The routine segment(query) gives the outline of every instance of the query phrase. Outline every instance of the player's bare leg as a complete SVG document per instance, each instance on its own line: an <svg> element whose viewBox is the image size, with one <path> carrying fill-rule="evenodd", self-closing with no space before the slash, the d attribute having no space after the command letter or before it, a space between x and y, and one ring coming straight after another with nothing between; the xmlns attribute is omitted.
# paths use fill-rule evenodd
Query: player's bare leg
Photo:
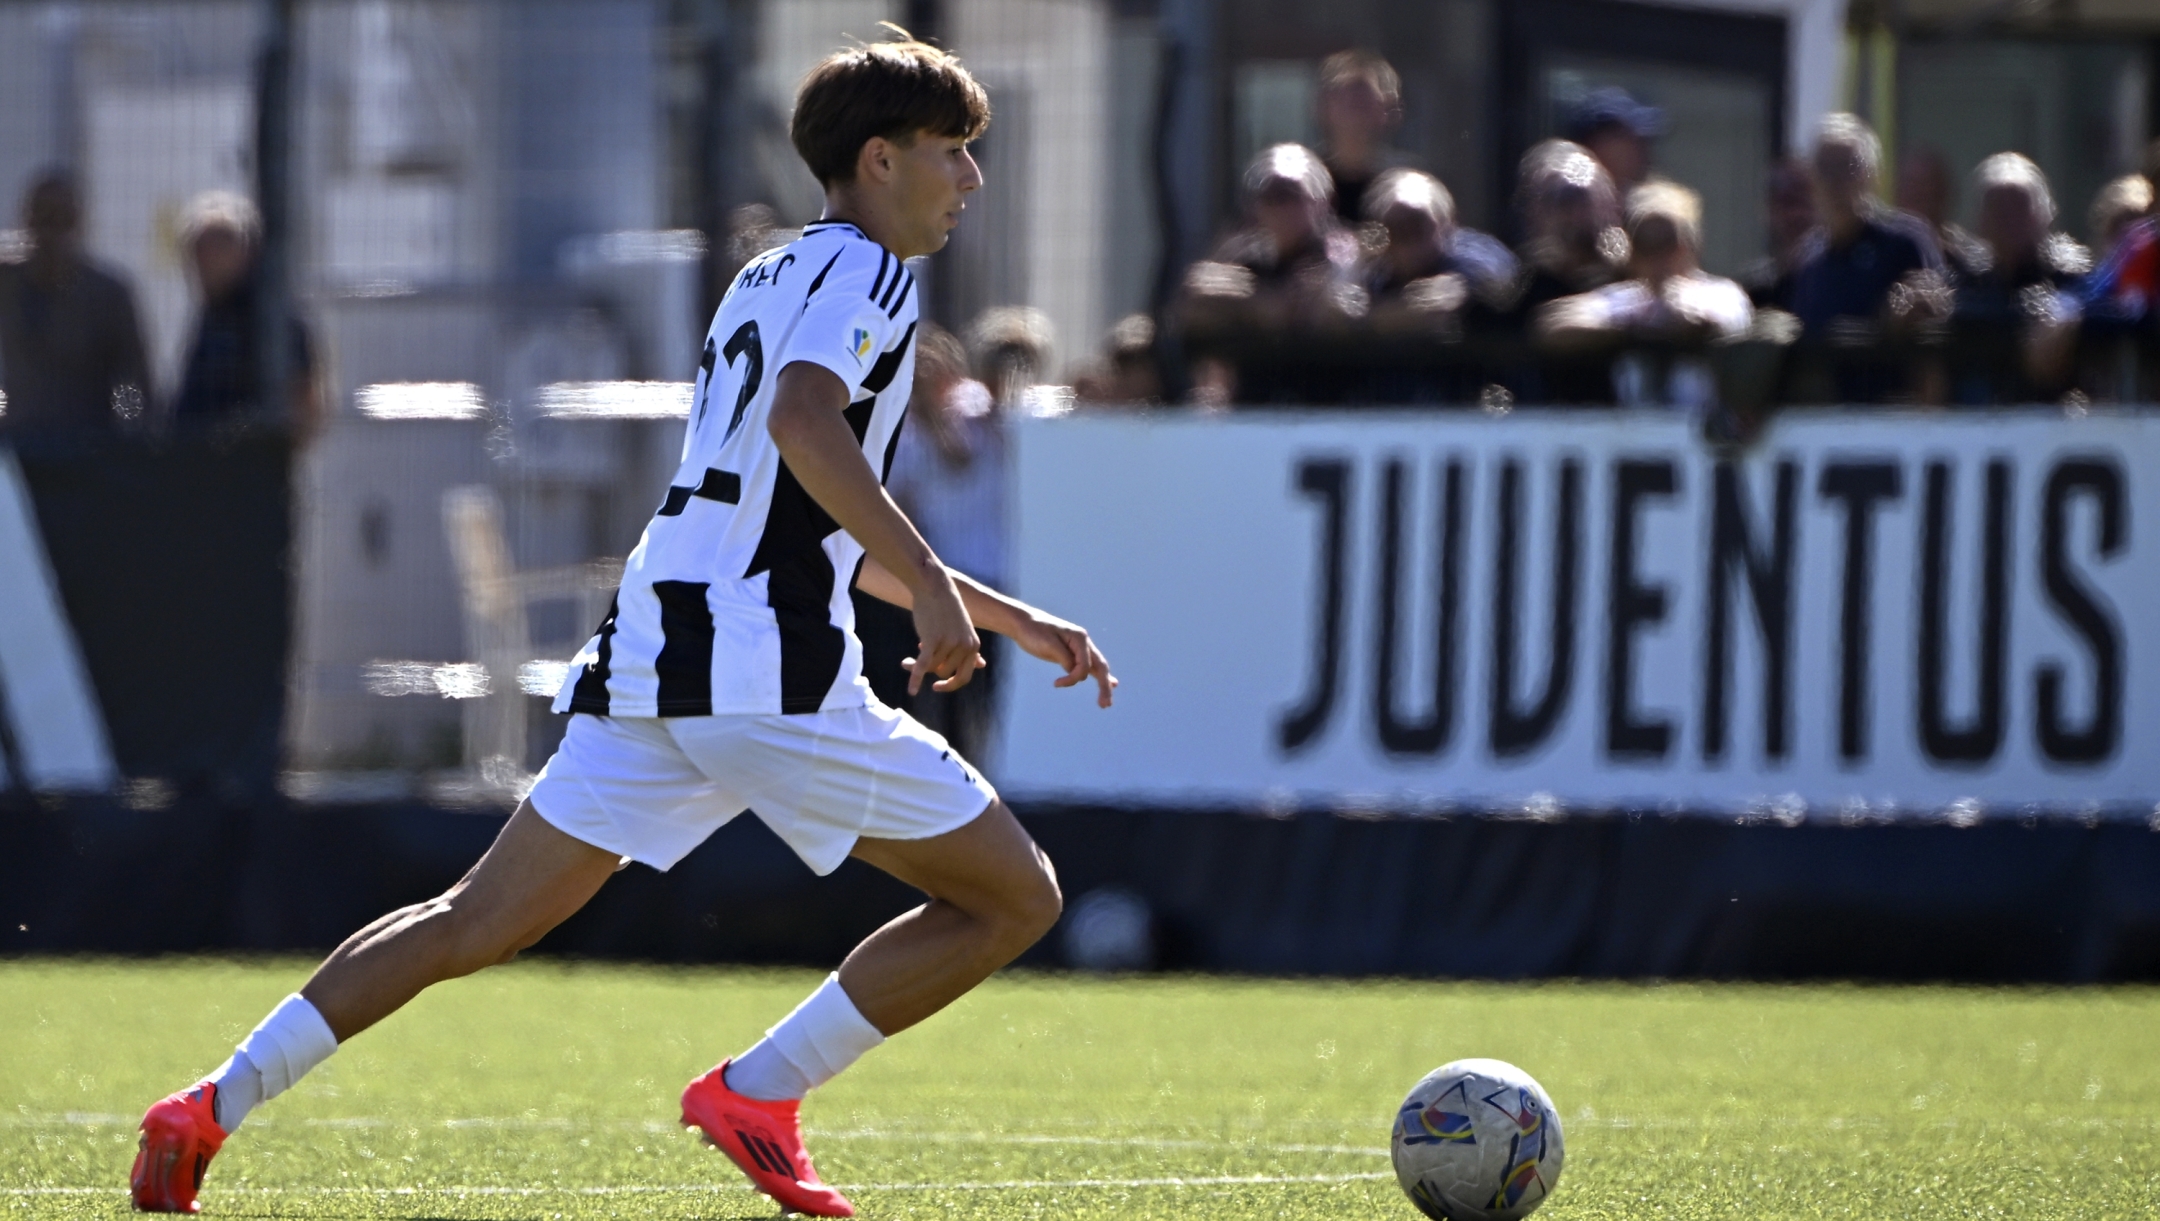
<svg viewBox="0 0 2160 1221"><path fill-rule="evenodd" d="M1001 800L969 824L943 835L912 841L863 839L851 854L931 896L928 903L891 921L860 944L840 966L839 981L866 1018L887 1036L916 1024L953 1002L1024 951L1048 931L1059 917L1062 902L1053 867Z"/></svg>
<svg viewBox="0 0 2160 1221"><path fill-rule="evenodd" d="M302 991L279 1005L220 1068L202 1082L155 1104L143 1120L140 1147L130 1178L133 1202L145 1211L194 1212L207 1165L253 1107L289 1088L344 1041L398 1009L428 986L512 958L582 906L618 866L619 858L567 835L543 821L528 802L521 805L478 864L442 896L388 914L352 936L319 967Z"/></svg>
<svg viewBox="0 0 2160 1221"><path fill-rule="evenodd" d="M351 936L320 965L302 990L342 1043L397 1010L428 986L510 960L582 907L618 867L621 858L562 832L546 822L527 801L520 806L483 857L466 876L440 896L388 914Z"/></svg>

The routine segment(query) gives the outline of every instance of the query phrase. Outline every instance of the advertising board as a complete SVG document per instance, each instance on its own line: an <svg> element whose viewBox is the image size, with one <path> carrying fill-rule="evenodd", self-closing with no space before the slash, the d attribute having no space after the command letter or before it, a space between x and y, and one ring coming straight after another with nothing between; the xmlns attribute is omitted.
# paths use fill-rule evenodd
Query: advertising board
<svg viewBox="0 0 2160 1221"><path fill-rule="evenodd" d="M2160 543L2151 524L2160 513L2160 418L2042 412L1959 414L1788 414L1744 455L1712 450L1678 417L1603 413L1078 416L1018 423L1013 547L1020 595L1090 626L1125 683L1111 712L1018 672L1008 683L998 774L1008 794L1032 799L1416 812L1580 808L1736 811L1789 819L2151 813L2160 782Z"/></svg>

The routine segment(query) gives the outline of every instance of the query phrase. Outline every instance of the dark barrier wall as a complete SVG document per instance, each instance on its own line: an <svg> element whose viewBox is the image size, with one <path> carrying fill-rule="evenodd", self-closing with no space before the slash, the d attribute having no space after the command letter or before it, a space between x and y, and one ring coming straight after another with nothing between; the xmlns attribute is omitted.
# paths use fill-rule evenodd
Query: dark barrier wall
<svg viewBox="0 0 2160 1221"><path fill-rule="evenodd" d="M1111 883L1143 894L1156 910L1164 967L1263 973L1493 977L1585 976L2078 982L2160 979L2160 834L2135 823L1789 827L1688 818L1610 816L1559 821L1262 819L1223 813L1050 809L1022 813L1060 869L1068 897ZM432 895L454 881L484 849L502 820L412 806L224 809L190 803L151 813L98 803L0 805L0 953L324 950L382 911ZM665 875L634 865L538 948L544 952L657 960L834 963L861 936L917 900L907 888L853 861L826 880L813 877L752 817L727 827ZM1026 961L1059 962L1054 933Z"/></svg>
<svg viewBox="0 0 2160 1221"><path fill-rule="evenodd" d="M150 444L114 440L76 445L24 446L17 451L61 595L104 714L119 768L125 775L169 777L185 788L256 800L272 796L278 767L290 626L290 444L275 436L249 435Z"/></svg>

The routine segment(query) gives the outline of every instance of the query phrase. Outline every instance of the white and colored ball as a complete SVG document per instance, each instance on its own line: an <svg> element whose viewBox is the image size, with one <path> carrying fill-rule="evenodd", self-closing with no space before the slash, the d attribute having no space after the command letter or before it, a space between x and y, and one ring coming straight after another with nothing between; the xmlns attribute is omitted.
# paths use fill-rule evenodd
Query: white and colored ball
<svg viewBox="0 0 2160 1221"><path fill-rule="evenodd" d="M1398 1111L1391 1137L1391 1155L1400 1185L1422 1212L1436 1221L1514 1221L1533 1212L1557 1186L1564 1158L1563 1137L1557 1113L1544 1089L1521 1069L1496 1059L1463 1059L1446 1064L1426 1076L1410 1092Z"/></svg>

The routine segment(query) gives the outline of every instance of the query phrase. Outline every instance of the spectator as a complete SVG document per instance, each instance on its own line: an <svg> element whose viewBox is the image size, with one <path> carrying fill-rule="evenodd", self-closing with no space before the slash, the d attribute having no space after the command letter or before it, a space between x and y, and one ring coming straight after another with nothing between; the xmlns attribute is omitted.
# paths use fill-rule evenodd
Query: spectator
<svg viewBox="0 0 2160 1221"><path fill-rule="evenodd" d="M1517 201L1527 238L1518 250L1521 265L1512 299L1494 309L1473 301L1468 323L1499 345L1529 339L1537 313L1551 301L1601 288L1624 277L1629 247L1612 181L1600 163L1580 146L1564 140L1548 140L1532 148L1521 160ZM1547 357L1510 362L1500 376L1507 389L1521 402L1601 404L1613 401L1610 362L1601 356Z"/></svg>
<svg viewBox="0 0 2160 1221"><path fill-rule="evenodd" d="M1989 256L1984 242L1949 219L1954 205L1954 175L1946 157L1934 147L1921 147L1908 152L1900 158L1896 188L1896 207L1924 221L1935 238L1949 273L1957 280L1985 273Z"/></svg>
<svg viewBox="0 0 2160 1221"><path fill-rule="evenodd" d="M2118 178L2105 185L2095 198L2089 214L2090 234L2093 243L2096 262L2104 263L2139 221L2154 211L2155 202L2153 182L2141 174L2130 174Z"/></svg>
<svg viewBox="0 0 2160 1221"><path fill-rule="evenodd" d="M0 368L5 402L0 427L15 438L96 437L140 422L151 389L132 292L120 277L88 260L80 250L81 205L75 182L62 170L41 174L26 194L22 216L31 244L26 260L0 264Z"/></svg>
<svg viewBox="0 0 2160 1221"><path fill-rule="evenodd" d="M1010 471L1005 413L1034 381L1049 359L1048 330L1038 310L996 309L986 312L971 329L978 380L969 377L968 357L951 334L926 323L917 339L916 376L908 423L898 440L886 486L942 561L996 588L1006 584L1007 483ZM945 737L965 757L980 759L993 723L1001 653L995 640L985 634L982 651L988 664L967 686L948 694L924 688L909 701L912 714Z"/></svg>
<svg viewBox="0 0 2160 1221"><path fill-rule="evenodd" d="M1512 252L1491 236L1456 225L1453 198L1441 181L1418 170L1398 169L1382 174L1367 193L1364 219L1382 227L1387 243L1367 261L1362 276L1374 324L1382 328L1459 310L1473 293L1486 300L1504 298L1519 269Z"/></svg>
<svg viewBox="0 0 2160 1221"><path fill-rule="evenodd" d="M1245 301L1257 322L1282 325L1337 302L1339 289L1349 282L1358 253L1356 240L1337 223L1332 207L1333 181L1318 156L1296 144L1279 144L1264 151L1247 170L1243 184L1252 224L1223 241L1211 260L1196 265L1188 274L1187 288L1202 298Z"/></svg>
<svg viewBox="0 0 2160 1221"><path fill-rule="evenodd" d="M1974 173L1979 199L1979 239L1983 244L1984 266L1958 281L1954 316L1958 341L1950 359L1952 401L1969 404L2022 402L2051 399L2067 388L2080 311L2076 289L2092 268L2090 252L2066 235L2050 231L2057 212L2046 178L2031 160L2009 151L1986 158Z"/></svg>
<svg viewBox="0 0 2160 1221"><path fill-rule="evenodd" d="M1661 405L1683 408L1699 416L1715 406L1715 383L1708 365L1690 352L1712 342L1738 338L1749 329L1753 307L1737 282L1706 273L1700 268L1701 203L1694 191L1661 181L1637 189L1629 198L1627 212L1631 278L1554 301L1541 308L1536 321L1542 342L1555 349L1615 348L1622 344L1653 345L1646 350L1631 351L1615 365L1615 395L1623 406Z"/></svg>
<svg viewBox="0 0 2160 1221"><path fill-rule="evenodd" d="M183 429L231 423L251 416L290 426L297 441L310 437L322 414L310 335L296 315L288 321L289 379L282 403L265 404L261 393L258 312L262 291L257 262L261 240L261 217L252 202L232 192L212 191L197 197L187 208L179 240L200 296L200 311L180 387L170 408L175 425Z"/></svg>
<svg viewBox="0 0 2160 1221"><path fill-rule="evenodd" d="M2021 286L2038 282L2064 289L2092 270L2091 251L2067 235L2052 229L2058 213L2046 177L2033 161L2013 151L1989 156L1976 170L1973 178L1980 193L1979 238L1987 252L1991 273L2006 282Z"/></svg>
<svg viewBox="0 0 2160 1221"><path fill-rule="evenodd" d="M2144 217L2122 219L2114 229L2112 245L2080 294L2084 317L2083 330L2096 351L2113 346L2118 355L2141 348L2144 356L2125 362L2116 360L2117 374L2091 378L2095 386L2106 386L2104 396L2125 401L2150 401L2156 381L2153 353L2160 350L2153 337L2154 303L2160 296L2160 140L2149 146L2143 169L2144 191L2128 188L2124 193L2144 197L2149 207ZM2126 367L2134 371L2126 379L2119 372Z"/></svg>
<svg viewBox="0 0 2160 1221"><path fill-rule="evenodd" d="M974 377L987 388L996 407L1009 410L1025 406L1032 390L1043 382L1051 366L1055 341L1047 315L1036 308L1008 305L985 310L968 329L967 350Z"/></svg>
<svg viewBox="0 0 2160 1221"><path fill-rule="evenodd" d="M1572 108L1565 134L1567 139L1584 148L1603 166L1622 199L1650 179L1654 141L1665 133L1665 117L1661 109L1639 103L1625 89L1610 87L1593 90Z"/></svg>
<svg viewBox="0 0 2160 1221"><path fill-rule="evenodd" d="M1303 146L1282 143L1265 150L1247 170L1243 185L1252 224L1226 239L1211 258L1189 267L1177 316L1194 356L1194 398L1205 405L1226 406L1233 395L1252 401L1315 401L1331 393L1329 379L1300 364L1297 345L1283 346L1284 335L1358 313L1363 303L1353 281L1359 252L1355 237L1339 224L1332 207L1332 179L1318 157Z"/></svg>
<svg viewBox="0 0 2160 1221"><path fill-rule="evenodd" d="M1431 341L1460 339L1468 304L1505 305L1515 288L1518 266L1511 252L1495 238L1456 225L1452 196L1436 178L1415 170L1399 169L1385 172L1366 193L1365 210L1369 230L1384 236L1384 244L1370 255L1361 270L1361 287L1368 303L1366 343L1361 354L1351 351L1345 378L1348 397L1379 404L1459 402L1476 400L1484 372L1455 353L1438 351Z"/></svg>
<svg viewBox="0 0 2160 1221"><path fill-rule="evenodd" d="M1335 211L1341 222L1353 225L1365 217L1365 193L1384 171L1409 164L1409 157L1386 144L1389 135L1402 119L1399 76L1387 60L1370 51L1351 49L1328 56L1319 69L1318 117L1323 141L1322 161L1333 179Z"/></svg>
<svg viewBox="0 0 2160 1221"><path fill-rule="evenodd" d="M2136 327L2151 317L2153 301L2160 296L2160 139L2149 146L2142 175L2146 187L2140 193L2134 185L2123 188L2129 199L2141 197L2147 201L2147 212L2142 216L2119 218L2097 268L2085 287L2083 298L2088 317L2105 325Z"/></svg>
<svg viewBox="0 0 2160 1221"><path fill-rule="evenodd" d="M1608 284L1622 276L1628 254L1619 199L1612 179L1587 150L1567 141L1547 141L1533 148L1522 161L1520 197L1527 237L1519 252L1526 277L1524 305L1533 311L1548 301Z"/></svg>
<svg viewBox="0 0 2160 1221"><path fill-rule="evenodd" d="M1907 336L1919 323L1946 315L1950 299L1940 252L1925 221L1887 208L1877 195L1882 149L1872 129L1852 114L1836 113L1822 120L1811 164L1823 227L1811 238L1793 279L1793 307L1811 344L1835 350L1826 359L1827 383L1812 390L1848 402L1870 402L1912 394L1920 384L1908 362L1879 348L1884 339Z"/></svg>
<svg viewBox="0 0 2160 1221"><path fill-rule="evenodd" d="M1107 334L1104 355L1074 381L1076 398L1085 403L1108 405L1152 405L1160 402L1165 391L1156 352L1156 326L1153 318L1144 313L1136 313L1119 320Z"/></svg>
<svg viewBox="0 0 2160 1221"><path fill-rule="evenodd" d="M1807 165L1796 158L1785 158L1773 165L1768 175L1766 219L1771 251L1742 272L1740 280L1756 307L1791 311L1794 278L1809 238L1818 223L1812 183Z"/></svg>

